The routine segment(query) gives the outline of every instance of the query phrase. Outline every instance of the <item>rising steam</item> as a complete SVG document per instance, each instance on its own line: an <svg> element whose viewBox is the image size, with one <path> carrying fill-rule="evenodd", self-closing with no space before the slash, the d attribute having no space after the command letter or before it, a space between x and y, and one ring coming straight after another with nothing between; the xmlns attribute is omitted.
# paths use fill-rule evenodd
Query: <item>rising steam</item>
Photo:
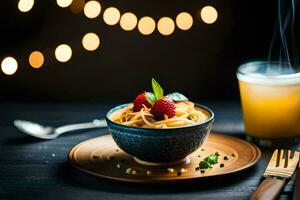
<svg viewBox="0 0 300 200"><path fill-rule="evenodd" d="M273 61L278 61L280 66L288 66L279 68L281 69L276 69L283 73L292 73L298 70L294 67L299 65L299 61L297 49L297 44L295 32L295 23L297 3L298 0L278 0L278 10L276 22L272 40L269 52L268 58L269 64Z"/></svg>

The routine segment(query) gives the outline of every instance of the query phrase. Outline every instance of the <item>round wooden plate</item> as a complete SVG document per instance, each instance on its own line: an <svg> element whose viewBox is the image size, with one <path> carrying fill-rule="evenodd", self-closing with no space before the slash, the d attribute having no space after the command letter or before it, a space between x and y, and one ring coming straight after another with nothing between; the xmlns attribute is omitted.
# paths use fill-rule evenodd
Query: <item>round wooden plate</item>
<svg viewBox="0 0 300 200"><path fill-rule="evenodd" d="M138 162L130 155L119 149L110 135L103 136L87 140L73 147L69 153L69 160L71 161L72 165L81 170L94 175L108 179L129 182L151 183L160 182L170 182L188 180L233 173L243 170L252 166L259 160L261 153L259 149L255 145L241 139L219 134L210 134L204 145L196 151L188 156L188 160L179 164L169 165L147 165L150 163L142 164ZM217 152L220 154L218 163L214 165L212 169L203 171L196 169L198 166L200 161L206 157ZM223 160L226 155L229 160ZM224 167L219 166L224 163Z"/></svg>

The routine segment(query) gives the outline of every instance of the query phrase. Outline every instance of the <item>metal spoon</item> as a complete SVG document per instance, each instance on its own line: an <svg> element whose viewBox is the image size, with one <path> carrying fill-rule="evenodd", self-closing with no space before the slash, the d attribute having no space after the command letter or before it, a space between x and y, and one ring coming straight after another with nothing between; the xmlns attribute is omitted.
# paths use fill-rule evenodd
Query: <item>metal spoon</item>
<svg viewBox="0 0 300 200"><path fill-rule="evenodd" d="M62 134L67 132L84 129L101 128L107 127L107 125L105 119L97 120L99 119L95 119L91 122L74 124L64 125L65 126L56 127L44 126L37 123L23 120L14 120L14 124L16 128L25 133L34 137L35 137L43 139L52 139L56 138Z"/></svg>

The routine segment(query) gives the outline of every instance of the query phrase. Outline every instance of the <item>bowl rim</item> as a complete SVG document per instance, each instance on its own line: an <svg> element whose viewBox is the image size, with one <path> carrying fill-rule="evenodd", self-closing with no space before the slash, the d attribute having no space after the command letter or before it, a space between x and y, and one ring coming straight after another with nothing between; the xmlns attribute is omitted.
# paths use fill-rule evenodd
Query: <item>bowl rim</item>
<svg viewBox="0 0 300 200"><path fill-rule="evenodd" d="M109 110L106 114L105 117L106 121L107 121L113 124L121 127L134 129L139 130L162 130L166 131L169 130L173 130L189 128L198 126L209 123L214 121L215 117L215 115L213 111L209 108L208 107L201 104L195 103L193 102L195 105L196 106L201 108L207 111L210 115L210 116L207 120L203 121L200 123L183 126L166 128L151 128L135 127L127 126L114 122L111 120L110 120L108 116L113 112L119 109L123 108L127 106L132 103L125 103L114 107L110 109Z"/></svg>

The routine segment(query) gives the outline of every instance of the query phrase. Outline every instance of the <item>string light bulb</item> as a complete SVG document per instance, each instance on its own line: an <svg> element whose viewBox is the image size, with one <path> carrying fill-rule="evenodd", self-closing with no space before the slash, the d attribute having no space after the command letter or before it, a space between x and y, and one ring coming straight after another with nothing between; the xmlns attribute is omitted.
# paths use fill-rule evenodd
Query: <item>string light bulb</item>
<svg viewBox="0 0 300 200"><path fill-rule="evenodd" d="M84 12L85 16L91 19L94 18L98 17L101 11L101 4L97 1L93 0L88 2L87 2L84 7Z"/></svg>
<svg viewBox="0 0 300 200"><path fill-rule="evenodd" d="M202 8L200 12L200 16L204 23L208 24L212 24L216 21L218 17L218 13L216 9L214 7L210 6L206 6Z"/></svg>
<svg viewBox="0 0 300 200"><path fill-rule="evenodd" d="M106 9L103 14L103 19L106 24L111 25L115 25L119 22L120 18L120 13L118 9L114 7L110 7Z"/></svg>
<svg viewBox="0 0 300 200"><path fill-rule="evenodd" d="M139 21L138 24L138 28L139 32L143 34L144 35L149 35L154 32L156 24L153 18L152 18L148 16L144 16L146 17L142 17Z"/></svg>
<svg viewBox="0 0 300 200"><path fill-rule="evenodd" d="M22 12L26 12L30 11L33 7L34 3L34 0L19 0L18 5L18 9Z"/></svg>
<svg viewBox="0 0 300 200"><path fill-rule="evenodd" d="M65 8L71 5L72 4L72 0L56 0L58 6L59 6L63 8Z"/></svg>
<svg viewBox="0 0 300 200"><path fill-rule="evenodd" d="M93 51L97 49L99 47L100 41L100 40L97 34L93 33L88 33L86 34L85 34L82 40L82 44L85 49L89 51Z"/></svg>
<svg viewBox="0 0 300 200"><path fill-rule="evenodd" d="M121 28L126 31L130 31L134 29L136 27L137 23L137 19L136 15L132 14L134 13L126 12L128 13L125 13L121 16L120 23Z"/></svg>
<svg viewBox="0 0 300 200"><path fill-rule="evenodd" d="M55 55L56 59L60 62L66 62L70 60L72 56L72 50L70 46L66 44L62 44L58 46L55 50Z"/></svg>
<svg viewBox="0 0 300 200"><path fill-rule="evenodd" d="M157 28L159 32L163 35L167 36L172 34L174 32L175 28L175 24L173 20L171 18L167 17L164 17L160 18L157 24Z"/></svg>
<svg viewBox="0 0 300 200"><path fill-rule="evenodd" d="M179 29L184 30L188 30L192 27L193 23L193 19L191 15L189 13L185 12L182 12L178 14L176 18L176 24Z"/></svg>
<svg viewBox="0 0 300 200"><path fill-rule="evenodd" d="M1 63L1 68L4 74L8 75L12 75L17 71L18 65L18 64L15 58L11 57L6 57L6 59L5 57Z"/></svg>
<svg viewBox="0 0 300 200"><path fill-rule="evenodd" d="M29 59L29 63L32 67L38 69L36 68L40 68L43 65L44 61L44 57L42 53L38 51L34 51L30 54Z"/></svg>

